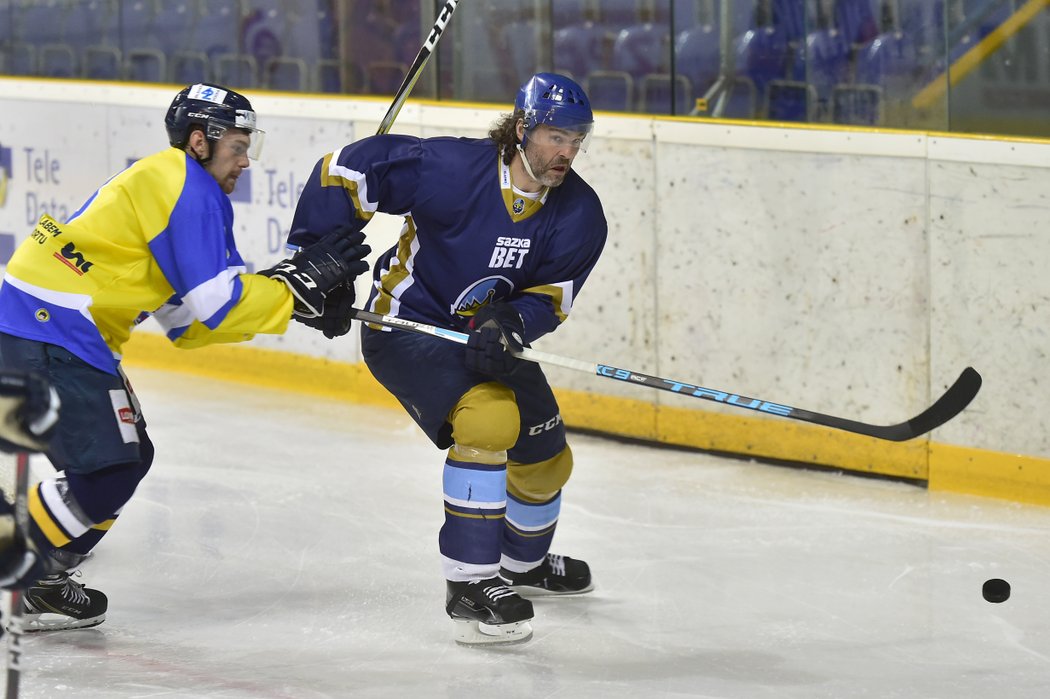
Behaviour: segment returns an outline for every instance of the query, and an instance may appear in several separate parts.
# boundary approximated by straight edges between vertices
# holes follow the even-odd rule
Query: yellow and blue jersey
[[[575,171],[570,171],[559,188],[546,188],[534,198],[514,189],[498,148],[492,140],[442,137],[424,139],[399,135],[370,136],[321,158],[300,195],[288,243],[300,247],[343,225],[362,229],[377,211],[404,216],[405,222],[399,241],[373,265],[374,283],[368,309],[386,315],[462,330],[480,306],[500,301],[510,301],[523,318],[527,342],[554,330],[566,317],[600,255],[607,236],[607,223],[597,194]]]
[[[64,224],[44,216],[10,259],[0,290],[0,332],[59,345],[100,370],[116,374],[122,348],[136,323],[152,312],[175,345],[188,348],[219,342],[244,341],[259,333],[284,333],[291,316],[294,299],[283,282],[248,273],[233,238],[233,210],[229,199],[209,173],[180,149],[170,148],[138,161],[106,182]]]

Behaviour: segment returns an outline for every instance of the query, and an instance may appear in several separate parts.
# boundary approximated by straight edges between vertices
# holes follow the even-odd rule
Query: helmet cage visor
[[[232,128],[247,132],[250,142],[246,153],[251,160],[259,160],[262,149],[265,133],[255,127],[256,121],[255,112],[248,110],[236,110],[234,123],[214,117],[208,119],[205,131],[206,138],[210,141],[219,141],[226,133],[228,129]]]
[[[553,107],[547,110],[541,111],[534,109],[526,110],[523,117],[523,125],[526,132],[526,138],[530,139],[539,144],[554,145],[549,143],[551,136],[561,131],[570,132],[568,139],[579,151],[586,152],[589,146],[594,127],[594,120],[577,118],[567,112],[564,108]],[[545,125],[557,130],[552,132],[547,130],[536,131],[536,126]]]

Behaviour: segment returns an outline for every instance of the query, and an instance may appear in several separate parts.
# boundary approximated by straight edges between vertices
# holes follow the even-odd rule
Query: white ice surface
[[[893,697],[1017,699],[1050,697],[1050,509],[927,492],[913,485],[766,465],[572,435],[576,466],[553,550],[590,561],[598,589],[591,595],[537,602],[532,642],[505,648],[465,649],[452,642],[437,549],[443,457],[402,413],[169,374],[132,369],[158,454],[154,467],[117,524],[83,568],[83,580],[110,595],[109,619],[96,629],[26,637],[22,697],[308,699],[325,697],[562,698],[650,697],[799,698]],[[1014,587],[1011,600],[994,606],[981,598],[981,584],[990,577],[1006,578]]]

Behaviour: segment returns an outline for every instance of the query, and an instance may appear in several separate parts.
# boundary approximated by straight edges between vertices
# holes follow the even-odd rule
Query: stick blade
[[[966,367],[958,378],[938,400],[919,415],[904,423],[883,428],[886,432],[881,435],[872,435],[895,441],[905,441],[927,433],[949,421],[963,411],[977,395],[983,382],[981,375],[972,367]]]

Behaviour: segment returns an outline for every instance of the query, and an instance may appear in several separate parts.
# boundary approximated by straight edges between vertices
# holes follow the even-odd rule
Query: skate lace
[[[67,576],[60,595],[65,599],[77,604],[84,604],[88,602],[90,598],[87,594],[83,592],[84,585],[73,581],[71,577]],[[73,575],[80,575],[79,569]]]
[[[484,593],[491,601],[496,602],[505,597],[517,595],[514,591],[510,590],[507,586],[499,584],[486,586],[483,590]]]
[[[547,554],[547,560],[549,565],[555,575],[563,576],[566,574],[566,570],[563,556],[555,554]]]

